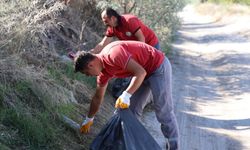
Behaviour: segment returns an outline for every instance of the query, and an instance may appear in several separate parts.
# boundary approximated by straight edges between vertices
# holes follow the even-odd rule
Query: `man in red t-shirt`
[[[101,42],[97,44],[95,48],[90,51],[93,53],[98,53],[108,44],[113,41],[113,37],[117,37],[120,40],[132,40],[144,42],[154,47],[160,51],[160,47],[158,39],[154,32],[148,27],[137,17],[133,15],[129,14],[120,15],[113,9],[109,7],[102,12],[101,17],[103,22],[107,27],[106,33],[104,37]],[[113,97],[117,97],[124,88],[126,88],[129,83],[130,79],[130,78],[119,79],[119,78],[115,80],[114,81],[112,85],[112,93]],[[152,96],[149,92],[147,100],[148,99],[152,99]]]
[[[158,49],[160,49],[159,42],[157,37],[153,31],[148,27],[139,19],[135,16],[130,14],[119,15],[116,11],[111,8],[106,8],[102,13],[101,15],[103,23],[107,26],[107,28],[105,36],[100,43],[99,42],[95,48],[90,51],[94,53],[99,53],[106,45],[113,41],[113,37],[117,37],[120,40],[132,40],[144,42]]]
[[[89,132],[90,127],[93,123],[93,119],[99,108],[104,96],[108,83],[111,78],[119,78],[132,77],[129,85],[123,92],[116,101],[115,107],[125,109],[129,107],[134,114],[138,119],[141,117],[143,110],[147,103],[145,96],[151,91],[153,96],[153,104],[157,119],[161,124],[162,131],[168,142],[171,150],[178,150],[178,128],[176,119],[173,108],[172,95],[172,91],[171,66],[168,60],[162,52],[149,45],[142,42],[134,41],[117,41],[109,44],[98,54],[94,54],[82,51],[75,57],[74,61],[75,71],[80,72],[89,76],[97,76],[97,87],[94,96],[93,96],[88,114],[86,118],[82,123],[81,132],[85,133]]]

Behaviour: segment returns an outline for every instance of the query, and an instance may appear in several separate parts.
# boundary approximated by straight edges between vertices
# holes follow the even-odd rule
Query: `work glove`
[[[94,117],[90,118],[89,119],[86,115],[86,118],[82,123],[80,130],[81,133],[89,133],[90,129],[90,128],[93,124]]]
[[[120,95],[116,101],[115,107],[118,108],[125,109],[129,107],[130,103],[130,98],[132,95],[125,91],[122,91],[124,92]]]

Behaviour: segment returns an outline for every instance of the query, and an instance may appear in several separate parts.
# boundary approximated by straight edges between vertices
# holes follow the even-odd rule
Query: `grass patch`
[[[0,108],[4,107],[3,106],[3,103],[5,94],[7,91],[7,87],[3,86],[5,85],[0,84]]]
[[[59,83],[61,83],[63,80],[63,75],[59,72],[61,71],[57,69],[52,67],[48,67],[47,70],[49,74],[50,77],[55,80]]]
[[[30,90],[32,83],[28,81],[22,80],[24,81],[19,81],[19,82],[15,84],[15,88],[17,91],[18,92],[22,94],[28,93]]]
[[[15,129],[23,140],[22,143],[27,146],[31,149],[44,149],[55,148],[55,149],[60,146],[57,143],[57,139],[56,139],[59,132],[55,125],[52,123],[56,121],[54,121],[51,114],[47,112],[39,113],[32,115],[20,111],[9,108],[6,109],[2,111],[1,112],[1,123],[6,126],[10,127],[10,126]],[[10,143],[15,143],[15,141],[14,141]]]
[[[72,104],[63,104],[59,106],[58,105],[57,110],[59,114],[63,114],[67,116],[72,117],[72,113],[74,112],[75,108],[76,107]]]
[[[28,107],[35,112],[39,111],[43,112],[46,108],[47,109],[51,110],[51,106],[49,101],[47,95],[42,94],[38,87],[34,87],[34,86],[32,82],[27,80],[23,80],[16,82],[13,87],[13,89],[15,92],[19,100],[18,100],[15,102],[19,105],[25,105],[21,107]]]
[[[0,144],[0,149],[3,150],[12,150],[10,148],[5,145],[1,143]]]
[[[63,85],[65,76],[71,80],[77,80],[82,82],[94,88],[96,85],[96,77],[88,77],[82,74],[78,73],[74,73],[74,70],[71,63],[69,63],[65,65],[64,68],[48,67],[48,70],[50,77],[57,81],[60,85]]]
[[[21,149],[30,149],[34,150],[41,149],[64,149],[65,143],[62,143],[62,141],[73,140],[69,137],[65,137],[62,139],[57,137],[63,137],[66,133],[72,136],[76,136],[63,125],[58,114],[61,113],[71,117],[75,116],[74,115],[75,106],[72,104],[64,104],[57,106],[52,106],[48,95],[40,93],[39,88],[33,86],[31,81],[24,80],[22,81],[18,81],[10,87],[13,88],[8,88],[9,85],[3,86],[5,85],[0,84],[0,96],[1,100],[0,107],[0,133],[1,131],[0,140],[0,149],[10,148],[11,149],[15,149],[18,147]],[[6,105],[2,105],[2,101],[3,102],[9,99],[12,99],[11,95],[16,95],[16,99],[12,102],[15,104],[14,107]],[[1,129],[1,125],[5,127]],[[79,139],[76,137],[75,139],[76,141]],[[77,143],[75,143],[77,148],[78,147]],[[13,93],[10,95],[7,93]],[[41,104],[43,107],[41,110]]]

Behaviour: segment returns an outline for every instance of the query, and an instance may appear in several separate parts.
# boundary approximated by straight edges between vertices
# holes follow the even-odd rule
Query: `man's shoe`
[[[167,140],[166,141],[166,150],[178,150],[178,144],[176,140],[171,141]]]

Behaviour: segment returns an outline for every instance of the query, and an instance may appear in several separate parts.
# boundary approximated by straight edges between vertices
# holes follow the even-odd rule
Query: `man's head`
[[[107,26],[114,27],[118,26],[121,16],[113,9],[109,7],[107,8],[102,12],[101,16],[103,23]]]
[[[101,63],[97,57],[93,54],[88,52],[82,51],[80,52],[78,52],[77,55],[74,60],[74,66],[75,72],[80,72],[88,76],[97,76],[101,73],[102,69],[102,67]]]

